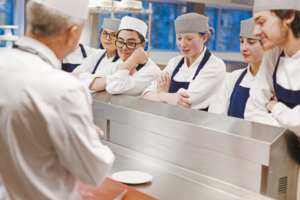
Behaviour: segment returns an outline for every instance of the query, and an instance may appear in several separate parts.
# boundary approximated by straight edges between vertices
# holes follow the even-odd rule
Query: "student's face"
[[[137,32],[135,31],[121,30],[118,35],[117,41],[127,43],[127,46],[124,43],[123,47],[118,47],[118,44],[117,47],[118,53],[121,59],[125,62],[137,48],[146,46],[145,45],[145,42],[141,44],[136,44],[135,46],[135,43],[141,43],[141,41],[139,37]],[[130,49],[126,47],[129,46],[134,47],[133,49]]]
[[[276,46],[280,46],[281,45],[286,41],[288,34],[288,30],[287,28],[277,16],[273,12],[269,11],[258,11],[253,14],[254,19],[256,24],[254,30],[253,35],[257,36],[261,38],[261,43],[264,49],[268,50]]]
[[[240,50],[244,58],[245,62],[250,63],[260,63],[262,59],[264,52],[259,40],[252,39],[244,37],[240,37]]]
[[[176,41],[177,45],[184,57],[189,58],[191,58],[195,56],[202,52],[207,36],[203,36],[197,33],[186,33],[182,34],[176,34]]]
[[[107,28],[103,28],[102,32],[101,33],[101,43],[103,47],[106,51],[116,51],[117,47],[116,48],[115,43],[117,32],[113,30]],[[106,34],[110,34],[109,36]]]

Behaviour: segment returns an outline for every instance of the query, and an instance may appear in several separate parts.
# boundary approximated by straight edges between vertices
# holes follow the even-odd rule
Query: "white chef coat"
[[[0,200],[10,200],[10,199],[7,192],[3,181],[2,180],[1,173],[0,175]]]
[[[81,64],[83,62],[84,58],[80,47],[77,48],[77,49],[69,54],[63,59],[62,63],[79,64]],[[93,54],[104,50],[92,48],[88,46],[83,45],[83,47],[86,53],[87,57]]]
[[[214,96],[217,92],[223,81],[225,77],[226,71],[226,67],[223,61],[212,54],[207,62],[193,81],[193,78],[198,67],[204,56],[206,50],[206,46],[201,55],[188,67],[185,58],[183,64],[176,75],[174,76],[174,80],[178,82],[190,82],[189,86],[187,90],[183,88],[179,89],[178,92],[185,92],[190,96],[189,100],[192,104],[191,108],[196,109],[203,109],[207,108],[210,104]],[[171,78],[173,72],[180,61],[184,57],[181,55],[173,58],[169,61],[163,72],[168,72]],[[143,91],[142,96],[148,92],[158,92],[157,87],[156,80],[155,80]]]
[[[212,102],[209,107],[209,112],[218,114],[227,115],[228,115],[229,105],[230,107],[230,101],[231,95],[234,89],[235,85],[237,81],[245,70],[245,68],[237,70],[236,70],[228,74],[225,79],[217,94],[214,98]],[[242,87],[247,88],[251,88],[255,78],[250,71],[249,65],[248,65],[246,74],[245,75],[243,79],[239,85]]]
[[[271,125],[280,126],[287,128],[294,132],[298,136],[300,136],[300,107],[299,105],[291,109],[284,104],[280,102],[275,105],[272,110],[272,113],[268,113],[267,109],[265,108],[265,104],[269,102],[271,98],[275,96],[272,77],[279,57],[282,51],[281,47],[277,47],[265,52],[261,65],[260,70],[257,75],[253,85],[250,91],[250,96],[247,102],[245,112],[245,118],[249,120],[257,122]],[[290,58],[286,53],[284,57],[281,57],[277,72],[277,83],[286,89],[293,90],[300,90],[300,84],[299,80],[300,74],[300,50]]]
[[[36,55],[16,49],[10,50],[0,55],[0,130],[0,173],[9,195],[13,199],[81,199],[77,191],[77,178],[85,183],[98,185],[105,177],[111,168],[114,160],[114,156],[110,149],[102,144],[94,128],[91,105],[92,101],[90,94],[82,82],[65,72],[54,68],[61,68],[61,63],[50,49],[38,41],[24,36],[16,44],[36,49],[50,62],[47,63]]]
[[[92,73],[96,65],[99,60],[103,55],[106,51],[107,50],[99,50],[99,51],[89,56],[85,59],[82,62],[73,72],[73,73],[77,73],[79,74],[79,78],[89,87],[90,85],[93,81],[95,77]],[[103,58],[98,66],[97,71],[96,69],[95,74],[99,73],[101,70],[109,66],[111,66],[110,65],[115,57],[108,58],[106,53],[106,55]]]
[[[106,78],[106,84],[107,82],[106,90],[108,93],[113,94],[139,95],[140,95],[145,88],[149,85],[151,81],[155,80],[161,72],[160,68],[149,58],[147,62],[140,70],[136,72],[131,76],[129,75],[130,71],[128,70],[121,70],[117,72],[115,71],[120,67],[121,67],[124,62],[120,59],[116,62],[111,64],[110,66],[105,68],[95,75],[95,77],[101,77]]]

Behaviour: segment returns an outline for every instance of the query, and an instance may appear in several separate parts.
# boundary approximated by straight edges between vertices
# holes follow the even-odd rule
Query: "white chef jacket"
[[[80,47],[77,48],[77,49],[69,54],[63,59],[62,63],[79,64],[81,64],[83,62],[84,58]],[[104,50],[92,48],[88,46],[83,45],[83,47],[86,53],[87,57],[93,54]]]
[[[95,77],[92,73],[96,65],[99,60],[103,55],[106,51],[107,50],[99,50],[99,51],[89,56],[85,59],[82,62],[73,72],[73,73],[77,73],[79,74],[79,78],[89,87],[90,85],[93,81]],[[108,58],[106,53],[106,55],[103,58],[98,66],[97,71],[96,69],[95,74],[99,73],[102,70],[110,65],[115,57]]]
[[[187,90],[183,88],[179,89],[178,92],[185,92],[190,96],[189,100],[192,104],[191,108],[196,109],[203,109],[207,108],[210,104],[214,96],[217,92],[223,81],[225,77],[226,71],[226,67],[223,61],[212,54],[207,62],[193,81],[193,78],[198,67],[204,56],[206,50],[206,46],[205,48],[199,57],[188,67],[185,58],[183,64],[176,75],[174,76],[174,80],[178,82],[190,82],[189,86]],[[181,55],[173,58],[169,61],[163,72],[168,72],[171,78],[173,72],[180,61],[184,57]],[[158,92],[157,87],[156,80],[155,80],[143,91],[142,96],[148,92]]]
[[[50,49],[38,41],[28,37],[23,37],[16,44],[36,49],[50,62],[47,63],[36,55],[16,49],[9,50],[0,55],[0,130],[0,173],[7,190],[11,199],[71,199],[81,199],[77,191],[77,178],[85,183],[99,185],[111,168],[114,160],[114,156],[110,149],[102,144],[94,128],[91,105],[92,101],[90,94],[82,82],[65,72],[54,68],[61,68],[61,63]]]
[[[265,52],[261,65],[260,70],[257,75],[253,85],[250,91],[250,97],[247,102],[245,112],[245,118],[252,121],[263,123],[271,125],[280,126],[287,128],[294,132],[296,135],[300,136],[300,107],[299,105],[291,109],[284,104],[280,102],[275,105],[272,110],[272,113],[268,113],[267,109],[265,108],[265,104],[269,102],[271,98],[275,96],[272,77],[279,57],[282,51],[281,47],[277,47]],[[277,71],[277,83],[286,89],[293,90],[300,90],[300,84],[299,80],[300,74],[300,50],[290,58],[286,53],[280,60]]]
[[[230,104],[230,99],[236,83],[237,81],[245,70],[245,68],[237,70],[236,70],[228,74],[225,79],[217,94],[214,98],[212,102],[209,107],[209,112],[218,114],[227,115],[228,115],[228,112]],[[239,85],[242,87],[247,88],[251,88],[255,78],[250,71],[249,65],[248,65],[246,74],[245,75],[243,79]]]
[[[115,71],[120,67],[121,67],[124,62],[120,59],[116,62],[111,64],[110,66],[105,68],[98,73],[95,77],[101,77],[106,78],[106,84],[107,82],[106,90],[108,93],[113,94],[139,95],[140,95],[145,88],[149,85],[151,81],[155,80],[161,72],[160,68],[149,58],[148,59],[147,63],[138,71],[131,76],[129,75],[130,71],[128,70],[121,70],[117,72]]]

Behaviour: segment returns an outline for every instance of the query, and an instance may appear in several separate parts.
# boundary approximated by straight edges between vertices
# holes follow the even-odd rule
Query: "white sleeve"
[[[186,90],[182,88],[177,92],[185,92],[190,95],[189,100],[192,104],[192,108],[197,109],[203,109],[207,108],[210,104],[215,94],[216,94],[225,78],[226,71],[226,67],[224,63],[224,62],[219,59],[216,59],[207,63],[202,69],[197,76],[190,84],[187,90]]]
[[[139,71],[135,73],[131,76],[129,74],[129,70],[122,70],[118,71],[113,74],[106,77],[107,86],[106,87],[107,92],[111,94],[119,94],[136,95],[140,95],[150,83],[158,77],[161,71],[157,65],[152,61],[149,59],[146,65],[139,70]]]
[[[284,104],[280,102],[279,102],[273,107],[272,112],[272,114],[275,119],[279,122],[281,126],[289,129],[293,132],[299,137],[300,137],[300,105],[296,106],[292,109],[288,107]]]
[[[50,134],[49,136],[57,154],[57,157],[61,164],[78,179],[87,184],[98,185],[106,176],[112,167],[115,157],[109,148],[101,143],[94,127],[91,105],[92,101],[91,96],[86,88],[82,84],[79,88],[74,86],[74,89],[68,91],[58,97],[57,103],[54,104],[52,120],[55,121],[56,126],[48,128],[50,129]]]
[[[244,115],[246,120],[254,121],[255,122],[262,123],[275,126],[280,126],[277,120],[273,117],[271,113],[269,113],[265,106],[270,100],[271,98],[275,96],[273,86],[273,81],[272,77],[277,60],[272,61],[272,57],[278,58],[277,54],[273,55],[275,50],[269,50],[264,54],[260,69],[256,76],[253,84],[250,90],[250,96],[247,101]]]
[[[230,100],[234,85],[232,86],[231,80],[235,78],[232,73],[228,75],[223,82],[223,83],[218,92],[213,99],[212,103],[210,104],[208,112],[214,113],[217,114],[228,115],[228,111],[230,102]]]

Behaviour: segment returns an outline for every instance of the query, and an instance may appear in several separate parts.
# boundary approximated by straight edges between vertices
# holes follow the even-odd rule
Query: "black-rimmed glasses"
[[[110,38],[111,39],[116,39],[117,33],[109,33],[103,30],[101,32],[100,30],[101,37],[106,38],[108,35]]]
[[[124,48],[123,47],[125,44],[127,48],[130,49],[135,49],[136,45],[141,44],[143,43],[139,42],[141,43],[128,42],[126,43],[122,41],[117,40],[115,41],[116,47],[120,48]]]

